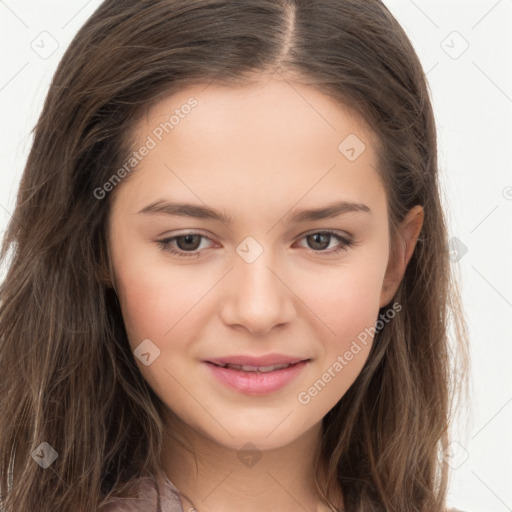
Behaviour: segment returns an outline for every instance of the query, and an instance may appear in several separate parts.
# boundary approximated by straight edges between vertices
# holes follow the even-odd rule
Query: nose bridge
[[[276,325],[289,322],[293,313],[292,303],[289,290],[278,277],[280,265],[277,264],[277,258],[270,247],[266,247],[253,237],[247,236],[236,248],[237,255],[234,261],[234,270],[231,276],[232,281],[229,286],[229,299],[223,313],[225,322],[232,325],[241,324],[253,333],[264,333]]]

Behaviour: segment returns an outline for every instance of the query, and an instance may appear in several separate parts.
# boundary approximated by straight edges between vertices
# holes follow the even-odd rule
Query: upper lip
[[[214,364],[223,365],[227,364],[242,365],[258,367],[265,367],[282,364],[294,364],[299,362],[308,360],[308,358],[297,357],[280,354],[266,354],[268,355],[258,356],[236,355],[205,360]]]

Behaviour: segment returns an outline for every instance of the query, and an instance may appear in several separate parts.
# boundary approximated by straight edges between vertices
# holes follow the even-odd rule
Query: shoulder
[[[162,480],[157,483],[156,480],[150,477],[141,477],[133,480],[125,490],[124,495],[120,497],[110,498],[107,503],[97,510],[100,512],[146,512],[151,511],[180,512],[184,512],[181,503],[177,489],[166,479]]]
[[[123,491],[122,496],[111,497],[103,506],[98,509],[98,512],[137,512],[149,510],[156,510],[157,498],[158,493],[153,480],[148,477],[134,479]]]

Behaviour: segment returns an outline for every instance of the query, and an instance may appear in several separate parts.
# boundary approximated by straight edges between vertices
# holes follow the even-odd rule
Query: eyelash
[[[207,240],[211,240],[210,238],[199,233],[191,232],[157,241],[158,246],[164,251],[179,257],[189,258],[199,256],[199,252],[177,250],[170,248],[170,244],[177,239],[183,237],[193,235],[197,235]],[[314,253],[330,255],[331,254],[336,254],[347,250],[355,245],[355,243],[352,239],[342,236],[331,230],[323,230],[321,231],[317,231],[305,234],[301,239],[318,234],[327,234],[337,239],[342,245],[335,249],[326,250],[320,251],[316,250],[312,250]]]

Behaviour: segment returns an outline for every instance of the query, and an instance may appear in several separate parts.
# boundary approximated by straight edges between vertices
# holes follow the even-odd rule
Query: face
[[[164,403],[195,432],[236,450],[249,441],[262,450],[287,445],[311,428],[340,400],[362,369],[372,345],[372,330],[381,308],[393,298],[384,286],[389,257],[389,239],[386,194],[377,173],[374,138],[359,118],[311,87],[269,79],[251,87],[227,88],[213,85],[190,87],[157,103],[137,125],[136,156],[130,176],[115,189],[109,221],[109,246],[115,282],[134,359],[145,379]],[[272,368],[276,363],[288,364],[288,368]],[[221,368],[226,363],[246,366]]]

